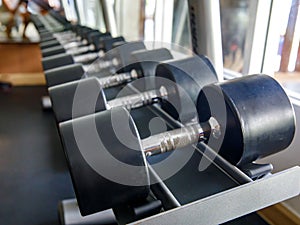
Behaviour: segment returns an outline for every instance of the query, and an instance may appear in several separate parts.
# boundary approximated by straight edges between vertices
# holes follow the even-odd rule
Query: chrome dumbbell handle
[[[81,47],[68,49],[66,52],[68,54],[74,55],[77,54],[77,55],[88,51],[92,51],[95,50],[95,46],[93,45],[88,45],[90,46],[85,46]]]
[[[192,125],[180,128],[166,132],[151,136],[147,138],[142,140],[142,144],[144,152],[145,152],[146,156],[149,156],[159,154],[177,149],[178,148],[184,147],[190,144],[196,143],[200,141],[205,140],[205,133],[199,124],[196,124]]]
[[[89,62],[89,61],[97,59],[99,56],[99,58],[103,57],[104,54],[103,51],[99,51],[99,52],[92,53],[88,53],[83,55],[74,56],[73,58],[75,63],[82,63]]]
[[[159,154],[170,151],[190,145],[198,143],[206,140],[208,136],[212,135],[213,137],[217,139],[221,137],[221,129],[220,125],[217,120],[213,116],[206,122],[207,126],[202,126],[198,123],[191,124],[177,129],[165,132],[155,135],[149,137],[142,140],[142,146],[146,156],[149,156]]]
[[[90,73],[94,73],[101,72],[101,70],[105,69],[114,68],[112,67],[117,67],[119,64],[118,60],[115,58],[114,58],[110,60],[100,60],[91,64],[92,65],[85,65],[83,66],[84,70],[89,72]]]
[[[86,45],[87,43],[87,41],[86,40],[78,41],[77,42],[77,38],[75,38],[69,41],[61,41],[61,44],[63,44],[65,49],[68,50],[78,48],[83,45]]]
[[[102,88],[107,88],[119,85],[125,83],[126,83],[135,79],[139,78],[139,76],[136,70],[132,70],[132,71],[124,73],[116,74],[112,76],[102,77],[104,78],[99,78],[98,80]]]
[[[147,105],[158,102],[160,98],[161,99],[166,99],[168,95],[167,89],[163,86],[158,90],[153,90],[147,91],[140,93],[114,99],[107,102],[107,109],[109,109],[122,106],[128,109],[129,110],[135,108],[141,107],[145,105]]]

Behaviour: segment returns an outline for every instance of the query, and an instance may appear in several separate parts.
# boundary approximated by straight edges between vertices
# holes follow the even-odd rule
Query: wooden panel
[[[41,54],[40,49],[38,43],[0,43],[0,73],[38,73],[43,71],[41,61]]]
[[[26,42],[18,42],[9,41],[5,42],[0,42],[0,82],[8,82],[15,86],[32,85],[45,85],[45,80],[43,70],[41,62],[41,53],[40,48],[38,43]]]
[[[294,214],[289,210],[282,204],[277,204],[272,206],[271,206],[259,211],[258,214],[266,221],[271,225],[300,225],[300,218]]]
[[[14,86],[24,86],[41,85],[45,85],[46,83],[44,75],[44,73],[15,73],[1,74],[0,72],[0,82],[5,82],[10,83]]]

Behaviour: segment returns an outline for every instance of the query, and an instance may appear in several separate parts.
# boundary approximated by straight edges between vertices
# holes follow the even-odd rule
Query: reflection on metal
[[[295,167],[270,176],[263,179],[248,183],[208,197],[157,215],[132,223],[141,225],[145,224],[149,225],[160,224],[162,225],[167,224],[211,225],[224,223],[234,219],[285,200],[300,194],[300,167]]]
[[[113,37],[114,37],[118,36],[116,20],[115,16],[114,7],[114,2],[110,0],[100,0],[100,3],[102,7],[104,19],[106,26],[107,32],[110,32]]]
[[[116,0],[115,3],[115,13],[118,33],[123,35],[127,41],[135,41],[140,39],[140,37],[139,30],[141,21],[140,20],[141,5],[141,1],[137,1],[136,0],[134,4],[132,4],[132,0]]]
[[[160,1],[156,1],[155,16],[155,20],[154,24],[155,30],[154,35],[155,33],[155,41],[158,41],[167,43],[171,43],[172,41],[173,18],[173,16],[174,0],[158,0]]]
[[[192,39],[193,51],[197,54],[202,54],[208,56],[212,62],[218,75],[219,81],[223,80],[223,68],[222,45],[221,33],[220,12],[220,4],[218,0],[213,0],[209,1],[205,0],[188,0],[189,6],[190,23],[191,27]]]
[[[272,2],[272,0],[267,0],[261,1],[257,0],[249,1],[249,15],[250,19],[246,38],[244,54],[245,56],[244,61],[243,74],[256,74],[262,72],[263,62],[263,58],[265,50],[266,43],[269,24],[270,13]]]
[[[186,1],[181,1],[179,0],[178,3],[177,10],[179,11],[175,12],[174,13],[174,26],[173,35],[175,35],[175,37],[173,39],[175,44],[180,44],[183,36],[184,34],[185,25],[188,17],[188,5]]]
[[[60,203],[59,208],[59,215],[60,223],[63,225],[82,225],[86,224],[91,225],[98,224],[96,225],[107,224],[116,224],[116,221],[115,216],[112,210],[111,209],[107,210],[87,216],[83,217],[80,213],[78,205],[76,199],[71,199],[67,200],[64,200]]]

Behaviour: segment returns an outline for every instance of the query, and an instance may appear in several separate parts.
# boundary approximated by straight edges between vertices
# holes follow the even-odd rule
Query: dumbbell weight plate
[[[74,63],[73,57],[71,55],[64,53],[63,53],[55,55],[46,57],[45,56],[42,60],[42,64],[44,71],[51,69],[56,68],[67,65],[70,65]]]
[[[220,123],[224,139],[219,153],[230,162],[235,165],[243,165],[254,161],[260,158],[277,152],[284,149],[289,146],[294,136],[295,130],[295,120],[293,108],[285,92],[279,83],[271,77],[264,75],[258,76],[248,76],[246,80],[242,78],[218,84],[209,85],[203,88],[197,101],[199,122],[206,122],[211,116],[215,117]],[[225,100],[226,110],[216,106],[217,103]]]
[[[82,79],[85,73],[81,64],[70,64],[72,65],[68,65],[56,68],[50,69],[46,71],[45,72],[45,76],[47,84],[48,88],[49,87],[61,84],[61,83],[65,83],[73,81],[74,79],[78,80]],[[58,73],[61,76],[57,76]]]
[[[105,94],[99,83],[95,77],[84,79],[79,82],[74,82],[68,83],[54,87],[50,88],[49,92],[52,102],[53,111],[55,112],[56,121],[60,122],[68,120],[72,118],[76,118],[87,115],[87,112],[90,114],[106,110],[106,106],[107,104]]]
[[[206,85],[217,82],[217,76],[215,71],[210,61],[204,56],[195,56],[186,59],[180,60],[172,60],[162,63],[157,67],[156,72],[156,76],[159,77],[166,78],[166,84],[164,84],[164,80],[157,79],[156,88],[162,85],[169,89],[169,93],[175,93],[169,96],[168,97],[168,101],[164,101],[161,103],[162,109],[172,116],[173,118],[181,120],[182,124],[196,117],[196,112],[195,107],[191,107],[191,103],[193,103],[193,106],[196,105],[198,95],[200,90]],[[171,84],[169,80],[173,82]]]
[[[67,157],[78,203],[82,215],[88,215],[114,206],[119,202],[127,202],[138,201],[147,197],[149,193],[149,189],[150,181],[145,156],[143,152],[138,132],[132,119],[126,110],[122,108],[117,108],[112,110],[106,111],[87,117],[83,117],[76,119],[76,126],[73,126],[72,120],[59,124],[64,147]],[[104,147],[98,146],[95,143],[93,137],[94,130],[90,130],[91,124],[95,124],[97,133],[96,138],[100,137],[100,141]],[[101,168],[109,172],[117,180],[111,181],[101,172]],[[117,165],[110,162],[103,156],[110,154],[118,160]],[[116,117],[120,119],[121,126],[117,126],[118,130],[117,133],[112,121]],[[121,142],[115,133],[126,135],[126,145]],[[132,187],[121,183],[125,181],[132,184]],[[128,127],[130,127],[131,135],[128,135]],[[85,146],[88,142],[90,147]],[[84,130],[84,134],[79,132]],[[79,149],[83,145],[84,149]],[[128,166],[133,167],[128,170]],[[120,178],[120,182],[115,182]],[[95,163],[93,166],[90,162]],[[124,166],[121,162],[125,163]]]

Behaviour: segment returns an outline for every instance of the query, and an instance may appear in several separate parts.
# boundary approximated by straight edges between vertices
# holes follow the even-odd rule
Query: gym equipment
[[[264,75],[251,75],[221,83],[210,84],[204,87],[199,94],[197,102],[198,115],[200,124],[196,123],[152,136],[141,140],[135,124],[128,111],[124,108],[120,107],[61,123],[59,127],[62,141],[67,158],[78,203],[82,215],[86,215],[143,199],[148,196],[150,184],[148,165],[145,157],[170,151],[201,142],[206,142],[209,146],[212,138],[220,147],[219,154],[234,165],[240,166],[254,161],[260,158],[280,151],[288,147],[293,139],[295,131],[295,118],[293,108],[283,88],[271,77]],[[127,178],[130,185],[113,181],[111,177],[107,177],[107,171],[116,178]],[[220,112],[220,107],[214,104],[222,100],[225,105],[225,112]],[[93,160],[87,161],[85,149]],[[108,160],[111,156],[116,160],[116,165]],[[99,138],[95,143],[89,138]]]
[[[79,55],[73,55],[64,53],[58,54],[51,56],[46,57],[42,59],[42,63],[44,70],[47,70],[75,63],[80,63],[87,64],[92,62],[98,59],[100,59],[105,58],[103,59],[107,61],[107,63],[102,63],[99,60],[99,64],[94,63],[96,64],[93,66],[99,70],[115,66],[118,63],[112,60],[113,56],[114,55],[110,54],[106,58],[104,53],[109,51],[115,46],[114,43],[125,43],[124,38],[122,37],[118,37],[116,38],[111,38],[97,39],[98,43],[97,44],[97,51],[95,52],[91,52]],[[138,44],[139,42],[136,43],[131,45],[135,45],[137,49],[141,49],[145,48],[144,44]],[[89,48],[89,46],[85,47],[82,48]],[[86,65],[89,66],[91,65]]]
[[[161,103],[168,113],[172,114],[173,107],[168,107],[167,99],[172,102],[177,102],[182,99],[190,98],[194,106],[199,91],[203,86],[217,81],[216,75],[208,59],[196,56],[185,59],[179,60],[168,61],[159,65],[159,61],[145,61],[140,63],[130,72],[100,79],[94,77],[49,88],[49,93],[52,103],[53,110],[56,116],[57,122],[60,122],[117,107],[122,105],[128,109],[137,108],[159,102]],[[120,83],[118,79],[123,82],[141,77],[153,77],[153,81],[156,75],[157,84],[149,90],[144,91],[136,94],[132,94],[107,101],[104,91],[104,87],[110,87]],[[184,109],[185,115],[181,115],[183,120],[189,120],[195,117],[195,110],[191,109],[190,110]],[[97,103],[95,101],[95,107],[90,107],[92,95],[98,96]],[[169,54],[163,54],[161,59],[169,58]],[[186,93],[175,86],[179,85]],[[186,73],[187,69],[194,73]],[[76,107],[79,101],[81,107]],[[156,55],[155,60],[160,58]],[[164,85],[168,80],[169,84]],[[181,105],[178,109],[185,106]],[[75,107],[79,110],[74,110]],[[158,68],[155,73],[156,67]],[[142,89],[145,89],[143,85]]]
[[[100,37],[104,35],[98,31],[93,30],[89,32],[81,37],[76,35],[75,33],[66,34],[62,37],[57,37],[56,39],[42,42],[40,43],[40,47],[42,50],[45,49],[52,47],[56,47],[60,46],[64,48],[66,50],[79,47],[88,45],[88,43],[91,43],[92,39],[96,37]]]
[[[99,76],[99,77],[112,74],[116,72],[117,68],[122,68],[124,64],[124,66],[131,64],[132,60],[131,57],[131,53],[140,50],[145,50],[146,48],[143,42],[130,42],[125,45],[114,48],[108,54],[103,57],[103,59],[99,59],[93,63],[89,65],[81,65],[77,64],[66,66],[61,67],[48,70],[45,73],[45,77],[47,82],[47,86],[49,87],[81,79],[84,77]],[[58,64],[54,61],[48,61],[47,64],[53,65]],[[66,56],[63,60],[58,60],[64,62],[68,60],[70,56]]]
[[[65,53],[73,55],[78,55],[84,53],[86,53],[92,51],[96,51],[100,50],[98,44],[103,40],[112,38],[110,33],[99,33],[95,34],[94,31],[89,33],[87,39],[88,37],[87,43],[88,42],[86,46],[85,45],[81,46],[80,47],[81,41],[78,45],[80,46],[76,46],[72,47],[71,45],[67,50],[64,46],[56,46],[42,49],[42,55],[43,57],[52,56],[58,54]],[[120,36],[115,38],[117,41],[124,40],[124,38]]]

